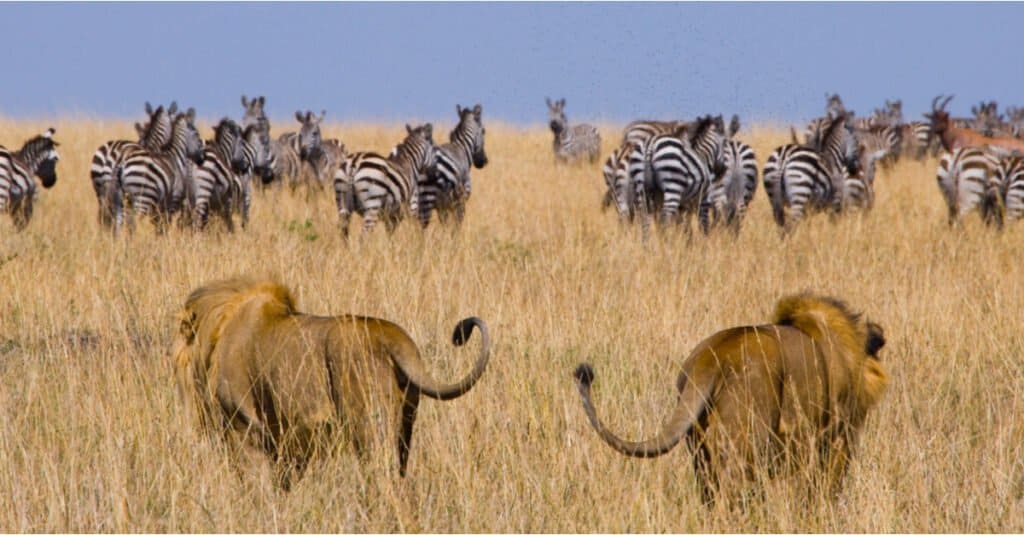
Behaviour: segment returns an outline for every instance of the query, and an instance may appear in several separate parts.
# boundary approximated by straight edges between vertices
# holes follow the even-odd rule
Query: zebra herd
[[[342,233],[347,237],[351,213],[362,215],[364,232],[370,232],[381,217],[390,232],[410,212],[426,227],[436,210],[443,222],[452,214],[457,224],[462,222],[471,190],[469,174],[471,167],[482,168],[487,162],[481,106],[455,108],[460,119],[447,144],[434,146],[431,123],[407,128],[408,135],[387,157],[371,152],[348,152],[342,141],[322,138],[320,125],[326,113],[295,112],[300,129],[272,139],[263,96],[251,99],[241,96],[244,113],[240,124],[226,117],[215,126],[213,139],[203,142],[194,124],[195,110],[179,111],[176,104],[154,108],[146,102],[147,123],[136,125],[139,141],[112,140],[98,148],[92,159],[91,180],[98,200],[100,224],[116,234],[123,225],[134,228],[133,216],[150,218],[160,234],[176,215],[180,226],[204,230],[212,213],[219,215],[230,232],[234,230],[233,216],[239,215],[243,229],[247,227],[254,183],[261,188],[305,188],[307,196],[333,185]]]
[[[307,198],[332,186],[342,233],[346,238],[352,214],[361,215],[365,234],[382,220],[390,233],[409,214],[427,227],[436,211],[441,222],[462,223],[471,191],[470,170],[487,166],[481,105],[455,108],[459,119],[446,144],[435,145],[432,124],[406,126],[406,136],[387,156],[373,152],[349,152],[340,139],[322,139],[320,125],[327,113],[295,112],[299,129],[272,139],[263,96],[250,99],[242,95],[242,121],[223,118],[213,129],[213,138],[204,141],[195,125],[195,110],[146,105],[147,122],[135,124],[138,140],[110,140],[94,151],[90,171],[101,226],[117,234],[122,227],[134,228],[134,218],[149,218],[161,234],[176,217],[180,227],[205,230],[212,214],[233,232],[235,216],[247,227],[254,189],[305,189]],[[838,94],[826,94],[825,115],[809,122],[801,140],[791,128],[791,142],[776,148],[767,158],[761,176],[776,224],[786,233],[809,214],[825,211],[835,216],[851,209],[872,209],[876,168],[889,168],[902,157],[940,156],[937,180],[953,225],[970,211],[979,211],[984,221],[999,226],[1024,217],[1024,108],[1009,108],[1002,114],[993,100],[972,107],[973,118],[951,118],[937,96],[924,122],[904,122],[901,101],[885,101],[885,106],[862,119],[846,108]],[[736,137],[741,128],[737,115],[727,125],[721,116],[704,115],[692,120],[640,120],[629,123],[602,168],[606,191],[602,207],[614,206],[621,222],[639,222],[645,238],[657,214],[658,226],[683,225],[688,235],[694,213],[704,234],[721,225],[737,234],[758,185],[758,163],[752,147]],[[52,127],[14,152],[0,147],[0,213],[11,213],[16,231],[25,228],[31,218],[37,178],[46,189],[56,182],[57,145]],[[599,159],[602,137],[593,125],[568,123],[564,99],[546,99],[556,164]]]
[[[1023,137],[1024,109],[1011,109],[1008,120],[998,114],[995,101],[974,107],[975,119],[954,119],[949,127],[936,123],[935,113],[924,115],[929,121],[904,123],[901,100],[889,101],[866,118],[858,118],[844,106],[838,94],[826,95],[825,116],[809,121],[802,142],[791,128],[791,142],[776,148],[768,157],[761,175],[776,224],[786,233],[809,213],[827,211],[834,216],[853,209],[870,210],[874,203],[874,181],[878,168],[890,168],[904,155],[920,161],[943,150],[937,181],[950,210],[950,224],[972,209],[980,209],[986,221],[1002,226],[1002,221],[1024,218],[1024,142],[1016,141]],[[648,236],[652,213],[658,212],[660,225],[682,223],[688,236],[690,217],[696,212],[704,234],[720,223],[737,232],[757,186],[757,161],[751,146],[735,138],[740,120],[734,115],[727,130],[721,116],[706,115],[691,121],[636,120],[625,127],[620,144],[611,152],[602,169],[606,190],[602,207],[615,206],[621,221],[630,223],[639,216],[644,237]],[[947,135],[958,128],[976,130],[980,135],[971,146],[951,146]],[[585,153],[568,151],[559,145],[561,129],[552,122],[557,160],[568,153],[580,160]],[[575,132],[588,132],[590,125],[576,125]],[[562,99],[558,111],[565,107]]]

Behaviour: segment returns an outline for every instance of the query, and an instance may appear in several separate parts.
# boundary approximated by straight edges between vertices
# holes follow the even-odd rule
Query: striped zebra
[[[764,186],[773,210],[773,216],[778,226],[786,233],[803,218],[806,211],[821,211],[831,207],[837,211],[836,193],[832,178],[824,165],[818,152],[812,148],[793,143],[779,147],[770,154],[762,173]],[[789,221],[787,221],[787,208],[789,212]]]
[[[144,125],[135,122],[135,128],[138,134],[138,142],[126,140],[114,140],[106,142],[96,150],[91,161],[90,175],[98,203],[98,220],[103,227],[110,228],[114,225],[115,203],[120,203],[121,192],[115,180],[114,169],[120,162],[123,155],[140,147],[156,151],[160,150],[170,139],[171,119],[177,111],[177,105],[174,101],[166,110],[162,105],[154,109],[147,101],[144,108],[150,120]]]
[[[204,229],[208,221],[210,210],[217,212],[222,218],[228,230],[233,232],[234,228],[232,214],[238,212],[242,213],[242,227],[246,227],[248,220],[248,208],[251,202],[250,175],[255,169],[258,157],[255,149],[250,145],[248,155],[245,147],[248,142],[239,125],[229,118],[223,118],[214,129],[214,139],[204,148],[203,163],[196,169],[189,197],[191,223],[196,231]],[[257,141],[261,134],[255,131],[256,127],[251,126],[246,129],[250,137],[255,133]]]
[[[866,130],[858,129],[854,130],[854,136],[860,147],[861,153],[873,155],[874,160],[877,160],[880,166],[885,169],[889,169],[897,162],[903,148],[902,129],[897,126],[877,126]]]
[[[673,121],[641,120],[637,120],[628,124],[625,128],[623,133],[622,142],[632,144],[643,143],[655,135],[667,134],[687,128],[691,123],[679,120]]]
[[[57,180],[56,167],[59,156],[56,149],[58,143],[52,139],[56,129],[50,128],[40,135],[36,136],[25,142],[20,150],[12,152],[0,145],[0,213],[9,213],[12,217],[15,228],[19,232],[27,226],[33,213],[33,205],[37,191],[35,177],[39,178],[44,188],[52,188]]]
[[[563,98],[553,103],[549,98],[545,100],[549,109],[549,125],[554,135],[553,146],[556,162],[563,163],[581,161],[584,157],[591,163],[596,162],[600,156],[601,139],[598,131],[594,126],[587,124],[579,124],[570,126],[564,112],[566,100]]]
[[[648,238],[652,211],[659,210],[659,225],[663,227],[670,222],[684,225],[684,230],[690,235],[690,217],[695,212],[701,213],[701,226],[706,228],[703,214],[706,209],[705,199],[713,171],[709,164],[717,161],[720,153],[715,153],[713,123],[711,116],[698,120],[691,133],[686,130],[653,137],[645,144],[635,146],[630,156],[628,169],[633,189],[633,209],[640,216],[644,239]]]
[[[129,210],[128,220],[129,230],[135,225],[130,213],[142,216],[150,216],[158,233],[163,233],[174,214],[180,210],[190,187],[194,169],[193,164],[202,165],[204,156],[203,143],[194,124],[195,112],[191,107],[187,112],[178,114],[172,121],[170,142],[160,151],[150,150],[139,146],[125,153],[115,168],[115,176],[124,201],[114,204],[115,231],[123,225],[125,218],[124,211]]]
[[[313,166],[309,163],[310,155],[320,150],[322,142],[320,126],[326,112],[322,111],[319,117],[315,116],[310,110],[304,113],[297,111],[295,116],[301,126],[299,131],[282,134],[271,147],[273,156],[271,161],[273,174],[289,186],[289,190],[293,193],[301,186],[305,186],[307,200],[312,192],[322,190],[324,185],[319,179]]]
[[[363,232],[368,235],[382,216],[390,234],[407,213],[419,214],[418,183],[421,177],[434,171],[437,165],[437,155],[432,136],[432,125],[428,123],[414,128],[406,124],[407,136],[396,148],[391,156],[385,157],[375,153],[355,153],[346,167],[347,172],[336,177],[335,182],[336,197],[342,234],[347,238],[350,217],[353,212],[358,212],[363,218]]]
[[[826,118],[831,119],[835,119],[842,116],[846,116],[848,113],[842,101],[841,97],[837,94],[833,94],[825,93],[826,101]]]
[[[976,209],[980,211],[983,219],[987,223],[998,223],[998,202],[1000,186],[997,175],[994,171],[999,165],[998,160],[986,150],[976,147],[962,147],[942,155],[937,172],[937,182],[948,209],[948,224],[953,227],[966,214]]]
[[[602,169],[605,184],[607,188],[602,204],[602,210],[610,206],[614,205],[618,214],[620,222],[632,222],[634,217],[633,200],[634,189],[632,185],[629,173],[629,161],[634,149],[639,145],[642,150],[643,142],[632,141],[624,139],[613,151],[606,161]]]
[[[318,182],[322,184],[332,183],[343,165],[345,165],[349,155],[346,150],[344,143],[336,139],[323,139],[319,149],[311,152],[308,161],[314,172]]]
[[[1006,220],[1011,222],[1024,217],[1024,156],[1015,154],[1000,161],[996,171]]]
[[[712,210],[713,224],[723,223],[732,229],[734,235],[738,233],[747,208],[757,188],[758,174],[756,157],[752,148],[747,144],[734,138],[740,127],[738,116],[733,116],[727,136],[722,145],[722,161],[724,170],[715,176],[710,185],[707,202]]]
[[[489,162],[484,147],[485,129],[482,123],[482,106],[478,104],[471,108],[455,107],[460,121],[450,133],[450,142],[437,147],[437,164],[434,172],[421,177],[419,185],[419,216],[421,224],[425,227],[429,224],[433,210],[437,209],[439,218],[442,223],[446,221],[449,214],[453,214],[456,225],[460,225],[464,217],[466,204],[471,194],[470,171],[472,167],[481,169]]]
[[[265,112],[265,96],[259,96],[250,100],[242,94],[241,103],[245,110],[241,124],[242,129],[253,126],[270,140],[270,158],[268,164],[271,174],[261,183],[264,188],[272,183],[278,189],[287,183],[293,193],[300,184],[310,185],[315,182],[317,176],[312,166],[307,164],[312,152],[319,148],[321,141],[320,123],[326,114],[324,110],[318,118],[308,110],[305,114],[298,110],[295,115],[301,126],[300,131],[283,134],[276,139],[271,138],[270,130],[271,126]]]

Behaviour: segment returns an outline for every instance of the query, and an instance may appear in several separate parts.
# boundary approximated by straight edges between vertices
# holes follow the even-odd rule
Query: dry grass
[[[759,190],[740,238],[720,234],[688,244],[677,235],[642,245],[635,230],[621,231],[613,214],[598,211],[603,186],[598,166],[553,167],[548,131],[488,124],[489,167],[474,173],[474,194],[461,234],[433,226],[425,233],[407,223],[389,240],[383,231],[345,247],[337,230],[333,199],[256,198],[250,230],[233,234],[155,236],[147,223],[131,238],[115,240],[99,231],[87,169],[93,150],[106,139],[131,136],[131,124],[78,119],[56,124],[62,155],[57,186],[43,193],[28,231],[13,236],[7,215],[0,224],[0,313],[0,529],[15,531],[909,531],[1024,531],[1024,362],[1019,313],[1024,297],[1020,224],[999,236],[971,217],[962,230],[949,230],[934,178],[935,163],[906,162],[879,179],[876,211],[830,223],[825,215],[812,218],[787,242],[778,238],[763,190]],[[441,378],[454,378],[468,371],[478,344],[455,351],[446,338],[457,319],[476,313],[489,323],[495,343],[491,367],[477,387],[458,401],[422,403],[407,479],[361,467],[350,452],[322,462],[288,495],[274,489],[264,468],[239,479],[219,446],[181,424],[181,406],[168,363],[175,313],[192,287],[236,273],[274,273],[293,287],[304,310],[320,313],[352,312],[387,317],[407,328]],[[595,400],[610,426],[631,437],[650,434],[668,412],[681,360],[697,341],[723,327],[765,321],[780,294],[809,288],[840,296],[885,326],[889,344],[881,353],[893,376],[891,390],[870,418],[840,501],[807,503],[782,484],[769,488],[765,505],[736,511],[701,506],[685,446],[655,460],[627,459],[602,444],[586,422],[570,373],[582,359],[596,366]],[[324,135],[341,137],[351,148],[388,150],[403,134],[401,126],[330,127]],[[49,124],[0,121],[0,142],[14,146]],[[763,127],[746,134],[762,159],[787,133]],[[608,150],[618,131],[610,126],[603,129]]]

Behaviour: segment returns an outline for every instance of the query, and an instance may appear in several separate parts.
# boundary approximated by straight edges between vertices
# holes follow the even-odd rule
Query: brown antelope
[[[1016,150],[1024,153],[1024,141],[1013,137],[1005,136],[990,137],[966,128],[961,128],[953,125],[945,108],[953,96],[947,97],[941,104],[937,105],[941,95],[932,100],[932,113],[924,115],[931,121],[931,127],[933,134],[939,138],[944,149],[951,152],[956,149],[966,147],[977,147],[988,146],[998,152],[1004,151],[1008,153]]]

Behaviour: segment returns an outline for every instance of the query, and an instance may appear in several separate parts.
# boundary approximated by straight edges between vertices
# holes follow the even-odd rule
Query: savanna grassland
[[[446,532],[589,531],[1024,531],[1024,342],[1021,311],[1024,300],[1024,224],[997,234],[969,216],[962,228],[950,229],[934,177],[936,162],[905,161],[877,178],[875,211],[830,222],[824,214],[809,219],[787,240],[780,239],[760,184],[738,240],[724,232],[691,241],[673,232],[642,244],[637,229],[620,229],[614,213],[599,210],[604,186],[598,165],[555,167],[546,128],[521,129],[486,121],[489,166],[473,172],[473,194],[462,231],[403,224],[390,239],[384,231],[342,242],[332,194],[309,200],[286,193],[255,195],[249,229],[232,234],[216,229],[202,236],[177,231],[159,238],[145,221],[134,235],[113,239],[99,228],[88,172],[92,152],[106,139],[135,138],[130,123],[82,119],[56,121],[60,177],[54,189],[42,191],[29,229],[15,235],[8,215],[0,223],[0,531],[417,531]],[[323,314],[356,313],[390,318],[411,333],[436,375],[449,381],[467,372],[480,345],[477,337],[458,350],[448,340],[457,320],[476,314],[488,323],[495,344],[489,369],[474,389],[458,400],[421,402],[407,478],[359,461],[348,449],[315,464],[290,494],[274,489],[266,465],[256,465],[238,477],[221,445],[186,424],[169,357],[179,308],[196,285],[237,274],[271,274],[292,287],[303,310]],[[702,506],[685,444],[657,460],[627,459],[602,443],[586,421],[570,372],[584,359],[596,367],[595,404],[610,427],[629,438],[651,435],[669,411],[681,361],[698,341],[724,327],[766,321],[780,295],[808,289],[837,295],[884,326],[888,344],[880,353],[892,376],[890,389],[869,420],[839,500],[808,500],[783,482],[768,486],[764,503],[739,510]],[[402,125],[324,125],[324,137],[339,137],[352,150],[388,150],[404,136]],[[781,127],[749,129],[738,136],[752,143],[761,162],[788,135]],[[0,143],[14,148],[50,123],[1,120]],[[602,127],[606,155],[620,134],[616,125]],[[451,121],[436,125],[435,139],[446,140]]]

